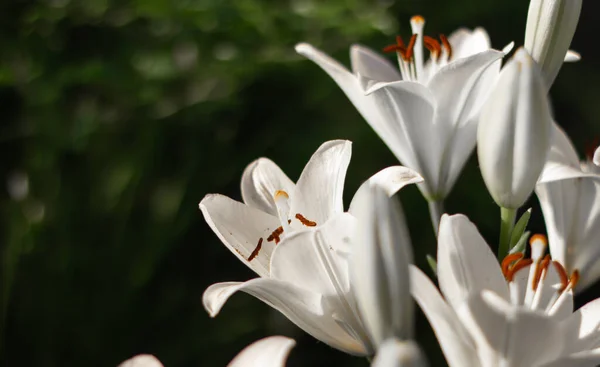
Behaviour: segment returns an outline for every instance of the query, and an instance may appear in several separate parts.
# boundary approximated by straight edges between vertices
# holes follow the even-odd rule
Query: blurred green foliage
[[[208,192],[219,192],[239,199],[239,179],[246,164],[260,156],[270,156],[294,179],[317,146],[327,139],[344,138],[354,141],[354,156],[347,181],[347,197],[373,172],[397,162],[328,77],[314,65],[296,55],[292,47],[299,41],[312,42],[346,63],[348,45],[359,42],[380,49],[398,32],[408,32],[406,20],[415,12],[427,16],[429,33],[448,32],[460,26],[486,26],[498,48],[512,40],[521,43],[527,6],[524,1],[344,0],[321,2],[314,0],[147,0],[127,1],[93,0],[11,0],[0,5],[0,124],[1,176],[6,188],[0,196],[1,230],[0,361],[7,366],[111,366],[141,351],[155,354],[168,366],[223,366],[240,350],[255,339],[274,334],[290,335],[299,341],[289,365],[366,365],[365,360],[345,356],[312,339],[267,306],[246,295],[235,295],[215,320],[209,319],[200,302],[203,290],[214,281],[246,280],[254,275],[227,252],[203,221],[196,204]],[[599,5],[587,2],[575,45],[585,58],[579,65],[566,67],[553,90],[557,117],[580,147],[592,132],[599,133],[596,101],[600,95],[600,75],[594,67],[600,56],[590,40],[597,34],[586,18]],[[473,161],[467,168],[448,204],[448,210],[472,215],[490,240],[497,235],[497,215]],[[419,263],[435,248],[425,205],[415,188],[408,188],[401,194],[413,236]],[[434,366],[443,363],[431,331],[421,316],[418,322],[418,336],[429,352]],[[540,215],[534,211],[533,230],[543,231]]]

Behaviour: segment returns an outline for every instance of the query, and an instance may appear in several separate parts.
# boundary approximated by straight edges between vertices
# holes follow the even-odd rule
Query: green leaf
[[[531,233],[530,231],[527,231],[523,233],[518,241],[513,248],[509,251],[510,254],[518,252],[525,252],[525,248],[529,237]]]
[[[518,242],[520,242],[525,231],[528,223],[530,219],[532,210],[531,208],[524,212],[520,218],[515,225],[511,234],[510,243],[509,248],[514,249]],[[513,249],[509,252],[513,254]]]
[[[426,255],[427,261],[434,274],[437,276],[437,263],[436,259],[432,256],[428,254]]]

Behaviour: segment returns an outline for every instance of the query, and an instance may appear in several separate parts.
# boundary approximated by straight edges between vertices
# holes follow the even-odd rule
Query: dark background
[[[301,41],[311,42],[347,64],[349,45],[360,42],[377,50],[394,41],[395,34],[410,35],[409,17],[419,13],[427,19],[426,34],[449,33],[460,26],[485,26],[496,49],[513,40],[522,45],[528,2],[521,0],[379,0],[291,0],[136,0],[4,0],[0,6],[0,156],[1,274],[0,291],[0,362],[7,366],[113,366],[139,352],[154,353],[167,367],[223,366],[248,343],[269,335],[288,335],[298,340],[288,365],[367,366],[366,360],[342,354],[313,339],[260,301],[244,294],[234,295],[216,319],[210,319],[200,303],[203,290],[215,281],[248,280],[255,275],[228,252],[205,223],[197,205],[205,194],[216,192],[240,199],[239,182],[244,167],[256,157],[267,156],[277,162],[295,181],[312,152],[325,140],[340,138],[353,140],[353,154],[346,185],[346,204],[363,179],[397,161],[328,76],[314,64],[296,55],[292,46]],[[600,134],[600,54],[598,46],[598,1],[584,1],[582,17],[572,47],[583,54],[583,62],[564,66],[551,92],[557,119],[566,129],[581,152]],[[484,187],[473,156],[446,204],[449,212],[463,212],[472,217],[491,244],[498,236],[498,210]],[[401,193],[419,263],[435,247],[425,201],[412,186]],[[418,337],[434,366],[445,363],[428,325],[419,314]],[[545,232],[535,197],[532,229]],[[598,287],[579,297],[580,303],[600,293]]]

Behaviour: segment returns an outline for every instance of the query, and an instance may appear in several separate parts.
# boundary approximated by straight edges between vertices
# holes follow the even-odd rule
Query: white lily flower
[[[424,356],[418,345],[412,341],[403,341],[396,339],[388,339],[383,343],[378,352],[371,365],[371,367],[427,367],[428,365]]]
[[[270,337],[264,338],[251,344],[245,348],[229,363],[227,367],[284,367],[289,354],[291,350],[296,344],[294,340],[283,336],[274,336]]]
[[[579,279],[576,273],[569,278],[564,268],[557,262],[544,255],[546,248],[545,237],[537,235],[531,238],[531,259],[524,259],[522,253],[510,254],[500,265],[488,245],[471,222],[463,215],[446,216],[442,217],[438,242],[438,277],[441,294],[428,277],[416,267],[411,268],[411,291],[433,328],[443,351],[450,366],[529,366],[533,367],[584,366],[594,366],[600,363],[600,299],[596,299],[573,313],[573,288]]]
[[[567,52],[573,38],[579,19],[583,0],[531,0],[528,14],[525,38],[525,47],[534,59],[540,66],[543,72],[546,84],[548,88],[552,85],[564,61],[571,61],[573,53]]]
[[[600,278],[600,249],[597,242],[600,237],[600,168],[589,161],[585,162],[580,162],[574,147],[565,133],[555,123],[553,143],[545,168],[536,187],[536,191],[544,217],[550,244],[550,253],[557,260],[571,273],[577,270],[582,277],[577,290],[582,290]]]
[[[261,339],[251,344],[242,350],[226,367],[284,367],[289,354],[291,350],[295,345],[295,340],[281,336],[274,336]],[[118,367],[163,367],[163,365],[156,357],[146,354],[142,354],[136,356],[121,363]]]
[[[116,367],[163,367],[162,363],[158,359],[152,355],[146,354],[140,354],[129,359],[121,363]]]
[[[600,147],[598,147],[595,152],[593,158],[593,163],[598,166],[600,166]]]
[[[348,236],[355,223],[353,215],[343,212],[342,194],[345,175],[351,154],[351,143],[347,141],[329,141],[320,147],[307,164],[296,185],[271,161],[263,158],[252,163],[245,171],[242,180],[242,194],[245,204],[220,195],[207,195],[199,205],[208,224],[227,247],[260,277],[244,282],[227,282],[211,285],[203,295],[204,306],[212,317],[216,316],[229,297],[237,291],[243,291],[256,297],[283,313],[291,321],[310,334],[333,347],[352,354],[361,355],[372,354],[371,343],[363,328],[351,289],[348,272],[347,243],[339,240]],[[418,182],[423,178],[405,167],[389,167],[374,176],[363,185],[385,184],[391,195],[406,184]]]
[[[504,208],[516,209],[523,205],[533,191],[536,183],[546,161],[551,142],[552,122],[550,107],[546,91],[539,68],[524,49],[520,49],[503,69],[497,84],[482,110],[477,137],[477,149],[481,172],[488,190],[498,205]]]
[[[477,115],[499,72],[501,59],[510,49],[511,45],[502,52],[490,49],[490,42],[487,34],[481,27],[473,31],[460,29],[447,38],[442,36],[440,42],[423,34],[425,20],[418,15],[410,20],[414,34],[408,46],[398,37],[398,44],[387,49],[397,51],[400,71],[385,59],[366,47],[355,45],[350,50],[352,71],[311,45],[303,43],[296,45],[297,52],[313,61],[332,77],[366,120],[399,160],[402,164],[415,170],[424,177],[424,182],[418,186],[426,198],[431,201],[440,201],[448,194],[475,146],[476,137]],[[431,58],[426,62],[423,46],[430,50]]]
[[[352,278],[360,313],[368,333],[378,350],[387,339],[396,338],[403,340],[413,339],[413,304],[410,296],[409,265],[412,261],[412,252],[409,234],[401,208],[389,198],[387,193],[374,185],[368,192],[358,196],[356,206],[357,230],[351,256]]]

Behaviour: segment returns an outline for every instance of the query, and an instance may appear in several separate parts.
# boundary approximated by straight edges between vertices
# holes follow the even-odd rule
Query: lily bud
[[[428,365],[424,356],[418,345],[412,341],[400,341],[396,339],[389,339],[384,342],[378,352],[371,366],[372,367],[425,367]]]
[[[503,208],[516,209],[523,205],[532,192],[546,161],[551,142],[552,116],[545,86],[539,67],[524,49],[520,49],[504,68],[495,87],[483,108],[480,118],[477,137],[479,165],[487,188],[497,204]]]
[[[401,340],[411,339],[412,335],[413,306],[409,286],[409,264],[412,260],[410,240],[401,208],[388,197],[384,190],[377,186],[373,186],[357,199],[355,215],[358,220],[356,242],[352,254],[352,273],[358,306],[365,327],[374,345],[379,349],[385,340],[396,337]]]
[[[598,147],[595,152],[594,155],[593,159],[593,163],[598,166],[600,166],[600,147]]]
[[[579,20],[583,0],[531,0],[528,14],[525,38],[525,47],[532,57],[541,67],[548,89],[552,85],[565,59]]]

